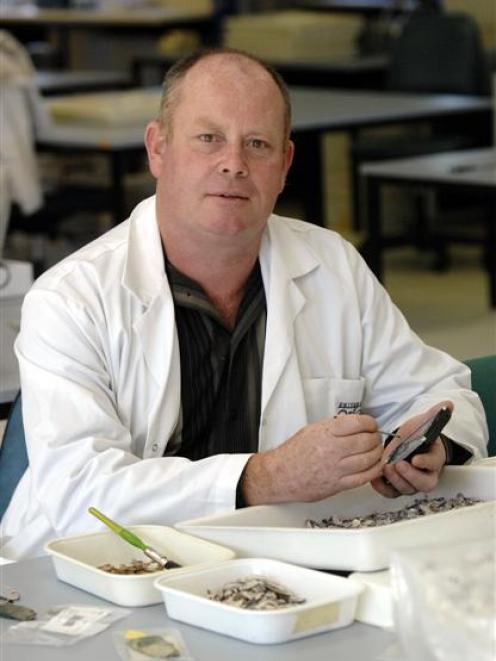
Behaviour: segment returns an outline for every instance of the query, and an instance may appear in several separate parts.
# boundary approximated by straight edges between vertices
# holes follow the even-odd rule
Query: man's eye
[[[211,143],[215,141],[215,135],[213,134],[202,134],[200,135],[199,136],[199,140],[202,142],[207,143]]]
[[[249,141],[249,145],[257,150],[266,148],[268,146],[266,142],[265,141],[261,139],[254,138]]]

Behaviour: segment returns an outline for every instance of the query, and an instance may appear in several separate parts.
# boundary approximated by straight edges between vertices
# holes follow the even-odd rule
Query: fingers
[[[416,492],[430,492],[437,485],[439,477],[439,471],[422,471],[417,469],[407,462],[399,462],[396,469],[403,479],[413,486]]]
[[[413,457],[411,462],[413,466],[419,470],[428,471],[440,471],[446,462],[446,453],[443,442],[438,437],[431,447],[428,452],[419,454]]]
[[[414,473],[419,472],[412,468],[411,465],[404,461],[401,461],[393,466],[386,463],[383,467],[383,477],[398,494],[407,495],[412,495],[418,490],[410,481],[412,475],[408,469],[412,469]]]
[[[340,483],[342,490],[352,489],[374,481],[380,478],[382,471],[382,463],[380,460],[366,470],[345,475],[341,478]]]
[[[383,476],[371,480],[371,484],[372,488],[382,495],[388,498],[395,498],[402,495],[399,491],[392,486]]]
[[[332,418],[328,418],[324,421],[331,430],[334,436],[345,436],[357,434],[364,432],[372,433],[377,431],[377,423],[374,418],[368,415],[356,414],[350,414],[346,415],[339,415]]]
[[[418,470],[406,461],[401,461],[394,465],[383,465],[382,476],[377,479],[372,481],[372,487],[384,496],[389,498],[393,498],[403,495],[412,495],[418,492],[428,493],[434,489],[438,482],[439,476],[439,471],[428,471]]]
[[[381,439],[377,431],[377,424],[374,418],[368,415],[354,414],[348,415],[340,415],[332,418],[328,418],[313,424],[314,431],[326,438],[336,447],[340,448],[344,455],[352,455],[365,453],[377,447],[382,447]]]
[[[268,488],[264,488],[265,497],[271,498],[273,502],[296,500],[308,501],[321,499],[349,488],[362,485],[379,476],[382,469],[382,449],[375,420],[369,416],[361,415],[344,415],[337,418],[327,418],[302,428],[283,444],[264,454],[265,467],[270,476],[265,482],[270,485],[270,494]],[[258,486],[261,480],[259,470],[257,477]]]
[[[394,465],[384,464],[383,469],[383,476],[390,484],[395,489],[401,494],[412,494],[418,492],[428,492],[435,488],[438,482],[440,473],[445,461],[446,456],[442,442],[437,440],[429,452],[414,457],[411,464],[405,461],[401,461]]]
[[[393,465],[386,463],[387,459],[402,441],[400,437],[389,443],[384,453],[383,479],[376,480],[372,485],[376,491],[387,497],[393,497],[400,494],[409,495],[418,492],[430,492],[437,484],[440,473],[446,461],[446,453],[444,445],[438,437],[427,452],[416,455],[412,458],[411,462],[401,461]],[[442,400],[423,413],[415,416],[407,421],[397,430],[401,437],[405,438],[417,429],[444,407],[453,410],[454,406],[450,400]]]
[[[376,441],[375,445],[370,441],[371,447],[360,452],[355,452],[343,458],[340,463],[340,469],[343,474],[362,473],[377,465],[379,469],[379,473],[381,472],[383,451],[382,446],[378,445]]]

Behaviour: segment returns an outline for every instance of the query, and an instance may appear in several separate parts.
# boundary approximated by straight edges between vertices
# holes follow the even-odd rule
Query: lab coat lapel
[[[293,327],[294,321],[304,305],[305,300],[298,287],[293,281],[285,278],[275,277],[271,278],[269,294],[267,298],[268,307],[265,348],[264,353],[263,383],[262,394],[262,410],[265,409],[278,383],[291,355],[293,348],[294,331]]]
[[[122,283],[141,301],[143,313],[133,324],[134,331],[139,339],[145,363],[156,388],[148,414],[149,421],[147,443],[153,445],[159,444],[159,449],[163,450],[167,439],[171,436],[178,419],[180,407],[180,366],[179,347],[175,323],[173,299],[166,276],[160,235],[155,215],[155,198],[152,197],[140,204],[131,217],[128,250],[128,257]]]
[[[306,304],[306,299],[298,284],[298,278],[318,267],[319,264],[314,255],[309,253],[293,253],[294,247],[292,241],[280,218],[274,221],[272,216],[262,242],[260,260],[267,302],[267,321],[262,384],[260,450],[266,450],[288,437],[293,431],[306,423],[307,417],[299,367],[294,342],[294,329],[295,321]]]
[[[165,281],[163,290],[154,300],[145,313],[135,324],[135,331],[140,340],[146,365],[156,385],[156,394],[153,398],[149,413],[148,440],[161,443],[165,448],[165,442],[172,434],[177,423],[180,407],[180,364],[179,347],[175,324],[173,303],[168,286]]]

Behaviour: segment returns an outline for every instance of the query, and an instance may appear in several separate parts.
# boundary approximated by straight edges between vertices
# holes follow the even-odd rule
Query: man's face
[[[259,237],[282,189],[292,159],[293,145],[287,140],[284,127],[284,105],[280,91],[267,72],[250,60],[216,55],[200,61],[187,74],[180,87],[178,102],[173,111],[166,138],[164,128],[155,123],[148,126],[146,138],[151,172],[157,179],[157,209],[160,224],[167,234],[168,228],[190,238],[203,236],[252,238]]]

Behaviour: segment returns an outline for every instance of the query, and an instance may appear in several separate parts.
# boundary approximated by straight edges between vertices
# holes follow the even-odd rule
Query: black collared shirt
[[[181,377],[181,421],[165,452],[195,460],[221,453],[248,453],[257,451],[260,414],[263,353],[266,319],[266,302],[259,262],[258,261],[249,277],[233,331],[226,328],[219,314],[201,287],[167,262],[166,269],[173,297],[180,351]]]

